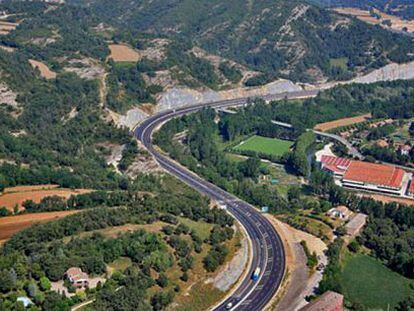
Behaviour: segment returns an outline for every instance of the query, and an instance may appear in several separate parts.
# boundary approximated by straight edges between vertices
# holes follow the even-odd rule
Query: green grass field
[[[256,135],[251,137],[234,148],[235,151],[252,151],[260,153],[263,153],[271,155],[280,156],[289,151],[294,142],[283,140],[257,136]]]
[[[383,310],[387,310],[389,304],[389,310],[395,310],[396,305],[405,298],[414,292],[410,288],[411,281],[385,267],[381,262],[370,256],[361,254],[353,255],[347,254],[344,263],[344,267],[342,275],[342,284],[345,295],[351,301],[360,303],[368,309]]]

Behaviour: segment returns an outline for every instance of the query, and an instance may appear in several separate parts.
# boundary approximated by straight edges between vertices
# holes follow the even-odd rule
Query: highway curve
[[[285,253],[281,239],[272,225],[256,208],[214,185],[204,180],[159,152],[152,145],[152,133],[162,124],[173,118],[196,112],[204,107],[221,108],[244,105],[247,101],[246,97],[239,99],[203,104],[162,112],[149,118],[136,127],[134,134],[146,147],[160,165],[171,174],[175,176],[201,193],[206,195],[215,200],[223,202],[229,211],[245,229],[252,243],[252,262],[247,275],[230,297],[220,304],[215,310],[226,310],[226,306],[231,302],[233,306],[231,310],[262,310],[272,298],[280,286],[283,278],[285,267]],[[317,91],[302,91],[262,97],[268,100],[274,100],[286,98],[297,98],[312,95],[316,95]],[[257,267],[261,268],[260,278],[257,282],[252,281],[251,276]]]

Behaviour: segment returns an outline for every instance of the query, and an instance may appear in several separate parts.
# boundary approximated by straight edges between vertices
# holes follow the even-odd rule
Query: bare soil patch
[[[33,60],[34,59],[29,59],[29,61],[33,68],[38,68],[40,72],[41,76],[47,79],[51,79],[56,78],[56,73],[53,71],[49,69],[47,65],[39,61]]]
[[[60,218],[80,212],[79,210],[73,210],[69,211],[49,212],[45,213],[25,214],[0,218],[0,245],[2,244],[13,235],[18,232],[33,225],[33,224],[45,222],[53,220]]]
[[[5,21],[0,21],[0,34],[3,35],[7,34],[16,29],[16,27],[20,24],[16,23],[13,23]]]
[[[364,114],[366,115],[356,116],[358,117],[345,118],[332,121],[318,124],[314,127],[315,130],[324,131],[322,132],[327,131],[336,128],[344,126],[352,125],[354,124],[363,122],[372,117],[372,115],[370,114]]]
[[[109,48],[111,52],[109,58],[113,59],[116,62],[136,62],[141,59],[141,55],[138,52],[127,45],[123,44],[111,44],[110,43]]]
[[[414,32],[414,21],[410,20],[406,20],[402,19],[397,16],[387,14],[378,10],[374,10],[381,18],[376,18],[370,15],[369,11],[352,8],[337,8],[334,9],[337,13],[355,16],[358,19],[367,23],[376,25],[380,25],[384,28],[392,28],[390,29],[401,31],[406,28],[408,32]],[[391,21],[391,27],[383,25],[382,22],[386,20]]]
[[[12,212],[16,204],[20,211],[23,209],[22,205],[25,201],[30,200],[34,201],[35,203],[39,203],[43,198],[53,196],[57,196],[61,197],[65,199],[69,199],[73,195],[77,195],[91,192],[93,190],[83,189],[76,189],[74,190],[70,189],[60,188],[41,190],[34,190],[30,191],[29,188],[23,188],[24,190],[20,192],[10,192],[10,187],[4,194],[0,196],[0,206],[5,207]]]
[[[67,65],[63,69],[68,72],[72,72],[76,74],[81,78],[89,80],[99,79],[101,80],[105,80],[106,73],[105,69],[96,59],[88,58],[81,59],[72,59],[67,61]]]
[[[0,49],[1,49],[10,53],[14,52],[16,49],[11,47],[0,45]]]

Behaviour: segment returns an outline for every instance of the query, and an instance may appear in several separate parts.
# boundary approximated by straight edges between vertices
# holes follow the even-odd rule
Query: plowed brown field
[[[345,118],[332,121],[318,124],[314,127],[315,130],[324,131],[322,132],[327,131],[331,129],[338,128],[338,127],[351,125],[363,122],[372,117],[372,115],[370,114],[364,114],[366,115],[356,116],[358,117]]]
[[[79,210],[73,210],[69,211],[49,212],[45,213],[25,214],[0,218],[0,244],[2,244],[14,234],[24,229],[33,225],[33,224],[45,222],[53,220],[60,218],[80,212]]]

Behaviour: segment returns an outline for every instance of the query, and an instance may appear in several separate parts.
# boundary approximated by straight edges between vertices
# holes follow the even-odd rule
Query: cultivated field
[[[345,296],[354,302],[358,302],[370,310],[395,310],[396,305],[402,300],[414,293],[410,287],[411,281],[385,267],[381,262],[367,255],[358,254],[354,255],[348,254],[345,264],[341,279],[341,284],[344,290]]]
[[[22,209],[22,205],[25,201],[30,200],[34,201],[35,203],[39,203],[43,198],[53,196],[58,196],[67,199],[71,196],[91,192],[91,190],[83,189],[74,189],[76,190],[62,188],[58,188],[52,185],[44,185],[40,186],[22,186],[10,188],[5,188],[4,194],[0,195],[0,207],[6,207],[8,210],[13,211],[16,204],[20,211]],[[55,187],[55,188],[50,188],[50,186]]]
[[[387,20],[391,21],[392,25],[391,24],[391,29],[401,31],[406,27],[408,32],[414,32],[414,21],[406,20],[401,19],[397,16],[387,14],[377,10],[374,11],[381,17],[379,19],[375,18],[376,17],[371,16],[369,11],[362,10],[354,8],[336,8],[335,11],[341,14],[351,15],[354,16],[360,20],[370,24],[380,25],[386,28],[382,23],[383,21]]]
[[[363,122],[372,117],[372,115],[370,114],[366,114],[364,115],[353,117],[340,119],[323,123],[317,124],[314,128],[315,130],[324,131],[322,132],[327,131],[336,128],[344,126],[352,125],[354,124]]]
[[[141,57],[139,53],[128,46],[123,44],[111,44],[110,43],[109,48],[111,52],[109,58],[113,59],[116,62],[137,62]]]
[[[47,79],[52,79],[56,77],[56,73],[49,69],[46,64],[42,63],[42,62],[31,59],[29,59],[29,61],[33,68],[38,68],[40,72],[41,76]]]
[[[37,223],[45,222],[53,220],[80,212],[75,210],[69,211],[63,211],[42,213],[28,214],[19,215],[0,218],[0,244],[2,244],[14,234],[20,231]]]
[[[234,148],[235,151],[253,151],[258,153],[262,153],[270,155],[281,156],[285,153],[289,151],[293,144],[293,142],[289,141],[258,136],[253,136],[251,137]]]

